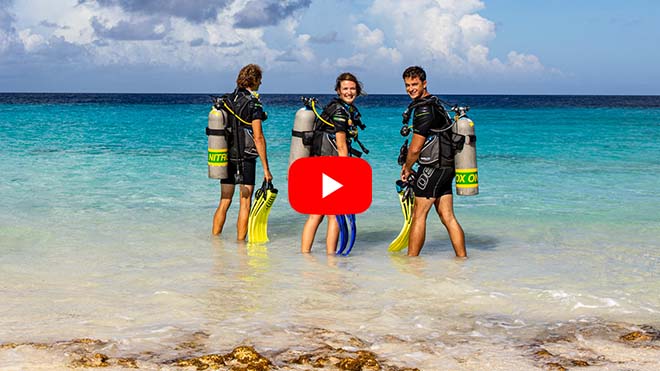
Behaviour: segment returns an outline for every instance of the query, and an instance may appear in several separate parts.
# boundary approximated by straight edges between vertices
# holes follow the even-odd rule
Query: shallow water
[[[386,252],[403,221],[392,181],[397,178],[400,114],[407,100],[400,96],[371,96],[358,101],[368,128],[360,138],[373,152],[366,157],[374,169],[374,199],[371,209],[358,217],[358,242],[350,257],[325,257],[322,228],[311,256],[299,255],[299,237],[305,218],[288,207],[286,185],[290,122],[298,105],[294,96],[264,96],[270,117],[265,128],[278,197],[270,217],[268,245],[254,246],[234,242],[236,209],[230,210],[225,237],[210,237],[210,223],[218,198],[218,183],[206,178],[205,96],[117,96],[3,95],[0,109],[0,271],[0,370],[69,368],[78,351],[74,339],[101,339],[91,349],[115,357],[133,357],[145,369],[169,369],[174,358],[229,352],[238,345],[251,345],[282,369],[308,369],[312,366],[289,362],[294,354],[365,350],[375,353],[383,367],[415,367],[421,370],[532,369],[583,360],[596,370],[656,370],[660,360],[656,329],[660,327],[658,176],[660,169],[660,98],[628,97],[445,97],[470,104],[477,127],[481,194],[475,197],[455,197],[456,213],[466,232],[469,260],[456,260],[440,220],[430,218],[427,243],[419,259]],[[624,341],[620,337],[635,330],[651,335],[643,341]],[[539,349],[546,349],[553,357],[538,356]]]

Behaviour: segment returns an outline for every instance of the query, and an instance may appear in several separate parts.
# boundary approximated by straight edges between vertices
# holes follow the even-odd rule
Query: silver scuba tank
[[[296,160],[300,158],[308,157],[311,155],[313,135],[313,130],[315,118],[314,112],[310,109],[303,107],[296,112],[294,122],[290,147],[289,166]]]
[[[456,177],[456,191],[457,195],[466,196],[476,195],[479,193],[477,161],[476,154],[476,138],[474,126],[474,122],[467,116],[468,106],[462,107],[453,106],[452,109],[455,113],[454,119],[456,123],[453,128],[453,134],[464,138],[463,144],[457,150],[454,156]]]
[[[218,110],[214,106],[209,113],[208,118],[208,125],[207,129],[208,141],[208,177],[212,179],[224,179],[228,178],[228,147],[224,132],[227,120],[226,112],[223,110]]]

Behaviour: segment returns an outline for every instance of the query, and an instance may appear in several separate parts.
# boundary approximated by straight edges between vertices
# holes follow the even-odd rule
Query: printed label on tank
[[[228,160],[227,149],[222,149],[218,150],[214,149],[208,149],[208,166],[227,166]]]
[[[456,188],[471,188],[478,187],[478,174],[477,169],[456,169]]]

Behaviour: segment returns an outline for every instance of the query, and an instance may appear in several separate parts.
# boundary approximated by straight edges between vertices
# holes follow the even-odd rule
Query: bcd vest
[[[437,97],[433,96],[420,101],[414,102],[409,105],[407,112],[412,112],[422,106],[431,105],[432,111],[434,127],[430,129],[430,135],[426,138],[419,155],[418,162],[420,165],[434,167],[454,167],[454,163],[455,145],[451,129],[453,125],[453,121],[451,120],[443,106],[439,103]]]
[[[232,93],[225,96],[223,100],[227,107],[222,107],[227,111],[228,125],[226,126],[225,133],[229,149],[229,160],[235,162],[242,160],[251,160],[257,158],[258,154],[254,140],[249,109],[249,105],[253,97],[250,93],[244,90],[237,89]]]

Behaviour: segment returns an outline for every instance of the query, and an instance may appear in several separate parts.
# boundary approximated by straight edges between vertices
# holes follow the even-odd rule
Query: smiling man
[[[454,164],[454,156],[451,132],[452,123],[438,99],[427,91],[426,73],[421,67],[411,66],[404,71],[403,76],[406,91],[412,100],[407,111],[411,113],[413,118],[412,124],[413,136],[405,162],[402,167],[401,175],[402,181],[407,181],[410,175],[414,176],[413,190],[415,195],[415,200],[408,246],[408,256],[418,256],[424,244],[426,229],[426,220],[431,207],[434,206],[443,224],[447,230],[457,257],[463,258],[467,257],[463,231],[454,214],[453,207],[452,182],[455,175]],[[413,172],[412,167],[417,161],[419,165],[417,171]]]

